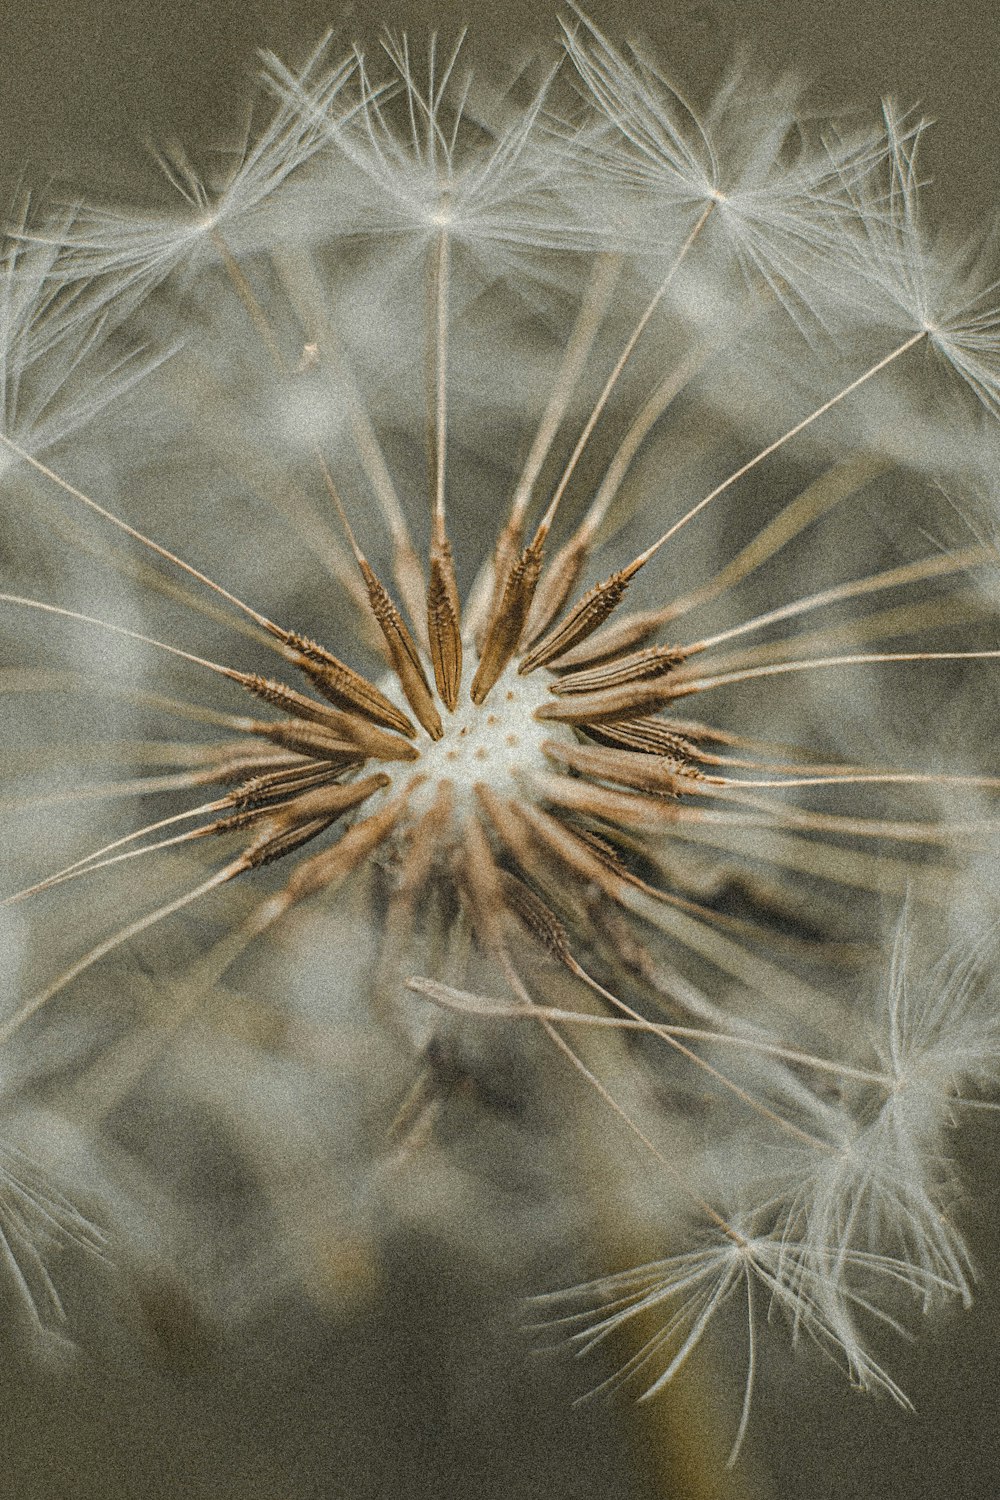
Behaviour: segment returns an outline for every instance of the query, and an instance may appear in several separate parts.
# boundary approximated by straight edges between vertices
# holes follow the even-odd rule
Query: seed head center
[[[410,800],[411,815],[419,815],[434,799],[442,782],[450,782],[457,814],[474,809],[474,787],[480,782],[504,798],[523,794],[524,773],[548,769],[548,763],[541,747],[546,740],[574,737],[567,726],[537,719],[534,711],[550,699],[551,674],[542,670],[520,677],[513,662],[503,672],[482,706],[474,704],[465,685],[454,713],[442,713],[444,733],[439,741],[420,735],[420,760],[414,768],[427,779]]]

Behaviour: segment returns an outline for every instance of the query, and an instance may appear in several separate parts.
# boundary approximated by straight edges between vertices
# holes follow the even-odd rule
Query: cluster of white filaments
[[[406,44],[388,46],[392,77],[377,84],[357,54],[324,72],[321,51],[299,75],[268,59],[278,114],[217,195],[179,158],[169,170],[193,212],[187,219],[86,208],[62,224],[22,229],[4,268],[5,486],[20,479],[75,546],[90,525],[136,595],[200,612],[201,634],[173,636],[10,589],[0,599],[37,624],[65,623],[185,674],[179,695],[146,693],[145,707],[207,730],[166,744],[122,740],[139,771],[99,795],[171,800],[16,892],[11,902],[125,875],[132,900],[157,861],[217,854],[185,886],[101,936],[0,1021],[0,1043],[58,1018],[85,975],[231,882],[251,895],[173,988],[221,993],[254,945],[310,900],[332,912],[363,890],[375,951],[371,1023],[418,1035],[418,1085],[392,1132],[412,1152],[433,1133],[445,1046],[487,1024],[542,1039],[606,1111],[664,1199],[662,1260],[555,1296],[585,1348],[653,1310],[664,1324],[625,1367],[666,1383],[733,1297],[744,1299],[750,1331],[746,1426],[758,1305],[782,1310],[866,1386],[902,1393],[865,1347],[866,1324],[894,1326],[899,1295],[921,1308],[970,1291],[967,1255],[949,1215],[942,1130],[961,1094],[993,1086],[999,1049],[977,957],[913,982],[900,938],[884,1008],[873,1022],[857,995],[877,991],[858,896],[940,915],[996,834],[997,769],[973,753],[927,751],[915,700],[1000,659],[987,593],[968,584],[997,565],[985,525],[946,546],[947,503],[916,518],[924,452],[941,449],[940,488],[975,487],[1000,405],[1000,338],[976,288],[949,286],[920,221],[914,152],[920,128],[887,109],[879,131],[809,143],[786,83],[741,106],[728,93],[701,123],[648,63],[622,56],[584,19],[566,29],[564,77],[547,74],[522,108],[486,96],[474,114],[456,50],[420,85]],[[264,495],[281,517],[276,549],[246,547],[249,586],[235,579],[240,523],[198,491],[192,535],[171,547],[166,506],[140,529],[137,501],[113,501],[73,467],[72,437],[130,400],[149,386],[157,422],[183,413],[147,469],[226,476],[229,496]],[[144,372],[116,351],[134,324],[148,345],[179,297],[205,328]],[[319,558],[341,615],[322,640],[314,593],[282,580],[287,556]],[[922,382],[951,374],[957,437],[926,432]],[[413,447],[425,457],[429,503],[415,522],[396,468]],[[882,486],[901,461],[909,521],[897,552]],[[792,349],[809,378],[794,386],[776,371]],[[931,692],[884,685],[927,673]],[[415,364],[423,400],[401,394]],[[847,543],[827,529],[845,511]]]

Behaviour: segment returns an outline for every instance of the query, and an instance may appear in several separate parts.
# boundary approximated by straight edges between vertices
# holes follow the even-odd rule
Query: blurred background
[[[449,32],[466,25],[480,55],[515,55],[554,33],[557,9],[531,0],[405,0],[325,5],[312,0],[159,0],[2,0],[4,86],[0,93],[0,136],[7,175],[37,186],[53,174],[80,188],[141,180],[144,167],[137,144],[185,136],[200,143],[230,132],[244,105],[257,47],[271,48],[290,61],[301,59],[326,30],[370,45],[383,25],[425,33],[435,27]],[[867,111],[886,93],[920,107],[938,122],[926,162],[951,205],[965,204],[967,223],[974,228],[994,210],[1000,173],[995,130],[997,85],[1000,73],[1000,10],[979,0],[840,0],[820,6],[789,0],[593,0],[588,13],[614,37],[647,36],[668,69],[696,94],[713,84],[736,54],[769,68],[791,68],[812,82],[817,110],[857,106]]]
[[[1000,1123],[984,1114],[967,1146],[965,1216],[981,1273],[980,1297],[971,1313],[930,1330],[898,1363],[917,1414],[858,1396],[815,1355],[789,1356],[781,1339],[759,1390],[744,1459],[732,1475],[720,1466],[740,1392],[707,1368],[661,1401],[639,1409],[625,1395],[572,1406],[597,1372],[533,1352],[520,1326],[522,1285],[499,1277],[486,1287],[437,1245],[401,1238],[375,1284],[336,1323],[288,1298],[233,1342],[213,1343],[169,1286],[150,1290],[145,1326],[119,1329],[65,1371],[28,1367],[19,1356],[0,1360],[0,1494],[13,1500],[179,1496],[220,1500],[466,1496],[587,1500],[704,1500],[848,1500],[855,1496],[986,1500],[1000,1489],[1000,1274],[995,1183]],[[373,42],[380,23],[422,34],[469,25],[474,56],[515,55],[555,31],[555,13],[534,0],[448,0],[334,7],[296,0],[3,0],[0,111],[3,185],[155,201],[163,188],[146,143],[226,144],[246,120],[257,47],[272,48],[294,65],[331,26],[344,42]],[[647,36],[670,75],[698,101],[741,53],[752,66],[790,68],[811,80],[817,112],[856,106],[869,113],[886,92],[937,119],[925,157],[942,217],[976,232],[993,219],[1000,179],[996,100],[1000,77],[1000,12],[981,0],[837,0],[819,7],[793,0],[652,0],[624,5],[593,0],[589,14],[615,38]]]

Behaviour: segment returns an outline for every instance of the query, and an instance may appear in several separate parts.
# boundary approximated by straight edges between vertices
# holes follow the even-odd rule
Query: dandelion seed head
[[[76,1117],[140,1155],[151,1188],[244,1271],[226,1307],[287,1279],[331,1306],[394,1223],[435,1229],[467,1255],[611,1260],[610,1239],[642,1262],[551,1299],[595,1308],[573,1338],[588,1351],[618,1335],[638,1342],[621,1373],[655,1396],[714,1327],[738,1328],[746,1358],[743,1440],[764,1316],[834,1358],[856,1384],[904,1399],[873,1343],[971,1286],[949,1133],[968,1094],[996,1088],[995,1004],[959,945],[940,940],[995,834],[1000,775],[980,684],[1000,657],[982,572],[996,563],[988,526],[946,546],[940,520],[988,470],[998,382],[989,286],[925,232],[914,155],[921,126],[887,108],[880,128],[811,130],[792,80],[753,87],[738,68],[702,115],[646,60],[618,50],[582,16],[566,32],[569,66],[502,94],[467,71],[464,45],[387,39],[384,59],[313,57],[300,73],[264,59],[276,112],[216,180],[171,151],[166,169],[186,206],[164,215],[88,207],[19,236],[0,285],[4,485],[21,523],[0,608],[22,657],[0,680],[24,719],[9,815],[20,852],[11,908],[41,913],[0,1038],[33,1059],[24,1085],[66,1092]],[[900,946],[876,1005],[884,912],[908,900],[939,965],[917,979]],[[940,394],[942,361],[978,399],[973,417]]]
[[[467,699],[445,720],[442,738],[425,744],[413,769],[426,780],[410,801],[410,818],[417,817],[431,805],[442,784],[448,784],[454,790],[456,814],[463,818],[474,808],[475,786],[483,784],[500,797],[520,796],[532,773],[541,774],[550,766],[542,746],[554,737],[572,744],[573,734],[565,725],[548,726],[534,714],[549,698],[545,673],[522,678],[512,663],[503,671],[489,699],[480,706]]]

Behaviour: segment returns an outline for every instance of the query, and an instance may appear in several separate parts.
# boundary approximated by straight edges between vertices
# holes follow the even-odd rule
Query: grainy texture
[[[298,1292],[289,1293],[278,1317],[258,1322],[236,1347],[213,1361],[210,1334],[178,1288],[143,1285],[147,1305],[139,1354],[130,1328],[117,1330],[97,1368],[55,1387],[7,1373],[13,1389],[4,1416],[19,1495],[177,1494],[306,1495],[339,1492],[362,1499],[398,1489],[435,1496],[449,1488],[486,1495],[639,1495],[656,1466],[625,1402],[566,1415],[558,1367],[521,1373],[524,1341],[503,1327],[505,1296],[529,1289],[521,1277],[497,1273],[492,1295],[484,1300],[481,1280],[457,1270],[449,1248],[405,1241],[385,1249],[384,1291],[359,1296],[358,1310],[324,1320]],[[103,185],[108,158],[129,162],[127,197],[153,182],[120,143],[138,118],[153,137],[205,135],[205,121],[231,127],[231,68],[250,65],[252,45],[272,45],[295,60],[328,18],[287,9],[281,21],[246,8],[199,7],[116,24],[109,39],[109,12],[80,8],[48,30],[35,12],[21,100],[13,89],[4,104],[18,124],[6,133],[11,152],[26,156],[33,181],[49,167],[93,194]],[[871,38],[880,20],[890,41],[859,48],[842,11],[803,21],[795,8],[748,6],[735,18],[726,8],[688,7],[676,15],[651,14],[644,27],[657,42],[677,42],[676,71],[704,89],[719,75],[732,41],[749,34],[751,51],[789,61],[816,81],[819,104],[872,97],[885,83],[907,98],[917,93],[935,113],[964,124],[946,126],[935,163],[948,162],[945,190],[971,220],[991,196],[996,151],[981,153],[986,105],[995,81],[984,77],[982,65],[989,52],[978,15],[969,17],[968,38],[953,10],[944,34],[940,7],[908,8],[903,24],[866,6],[862,22]],[[973,1449],[990,1462],[985,1424],[971,1417],[967,1390],[957,1410],[944,1405],[941,1353],[918,1353],[918,1376],[905,1382],[921,1410],[918,1424],[882,1403],[870,1411],[796,1362],[761,1385],[759,1426],[773,1435],[792,1404],[781,1383],[798,1386],[800,1367],[816,1382],[812,1441],[795,1434],[778,1449],[751,1429],[743,1474],[704,1493],[794,1493],[802,1498],[870,1493],[910,1495],[979,1492]],[[579,634],[560,645],[560,670],[571,660],[600,660],[602,677],[561,678],[557,703],[585,724],[591,747],[556,746],[554,759],[631,788],[635,760],[664,752],[692,778],[726,742],[690,721],[646,720],[655,704],[622,700],[628,713],[590,696],[574,708],[573,695],[611,689],[624,668],[588,651]],[[493,907],[498,898],[551,955],[564,962],[566,929],[519,877],[493,867],[479,845],[467,848],[467,879],[484,949],[492,947]],[[416,1152],[448,1089],[461,1101],[505,1101],[504,1081],[446,1053],[426,1058],[434,1082],[424,1084],[401,1137]],[[365,752],[407,755],[407,718],[402,705],[385,707],[384,685],[334,676],[334,709],[371,718]],[[442,725],[417,644],[379,584],[368,581],[391,652],[406,678],[404,689],[413,715],[435,737]],[[570,866],[590,871],[594,885],[644,887],[637,873],[621,866],[622,852],[589,828],[571,852],[559,821],[552,819],[549,850],[561,849],[541,885],[559,886]],[[439,694],[447,707],[463,668],[455,661],[452,582],[439,568],[431,615],[432,663]],[[313,706],[285,730],[284,741],[296,754],[311,755],[333,746],[304,738],[304,722],[346,726],[312,699]],[[354,860],[349,834],[343,852],[317,855],[326,865],[301,865],[300,885],[342,878]],[[415,833],[408,864],[396,886],[391,929],[401,920],[428,844]],[[326,821],[312,819],[314,793],[289,778],[298,832],[320,833]],[[497,646],[494,682],[517,650],[531,598]],[[987,1345],[979,1370],[995,1370],[989,1335],[992,1293],[987,1292],[971,1338]],[[44,78],[49,111],[62,106],[66,137],[38,118],[39,78]],[[987,1223],[984,1158],[975,1142],[970,1173]],[[614,791],[604,797],[604,808],[621,811],[623,828],[641,800]],[[489,540],[489,528],[475,515],[462,522],[464,547]],[[295,700],[258,680],[253,691],[288,710]],[[443,816],[428,799],[422,804],[424,823],[438,840]],[[538,22],[514,6],[505,13],[510,34],[522,40],[521,21]],[[428,19],[415,7],[389,19],[417,29]],[[622,962],[641,974],[647,958],[621,944]],[[186,23],[195,44],[183,59],[173,42]],[[271,787],[256,786],[252,795],[265,795],[261,815],[273,820]],[[590,811],[600,814],[600,793],[577,788],[571,796],[592,799]],[[537,827],[534,845],[521,835],[522,858],[539,859]],[[612,28],[621,17],[595,6],[595,19]],[[920,1399],[919,1361],[927,1362],[928,1396]],[[280,818],[264,825],[270,838],[286,837]],[[358,1249],[361,1282],[368,1276],[368,1250]],[[231,741],[219,748],[220,772],[233,753]],[[991,1410],[989,1381],[975,1394]],[[518,1432],[518,1459],[510,1455],[509,1431]],[[59,1435],[53,1438],[53,1403],[60,1404]],[[287,598],[297,604],[302,595],[289,579]],[[956,145],[959,127],[969,130],[968,147]],[[642,816],[670,816],[664,802]],[[363,836],[357,837],[359,861],[370,852]],[[165,22],[161,50],[154,49],[155,30]],[[330,1279],[352,1285],[342,1265]],[[938,1337],[949,1342],[955,1326],[944,1323]],[[511,38],[490,34],[501,54]],[[393,1425],[395,1442],[384,1441],[386,1421]],[[16,48],[17,12],[7,43]],[[266,767],[239,767],[236,774],[251,775]],[[393,958],[383,951],[378,962],[392,970]],[[623,651],[639,643],[635,625]],[[304,665],[320,692],[322,676]],[[772,1479],[754,1478],[755,1461]],[[650,1477],[649,1494],[664,1492]],[[297,636],[291,643],[312,660]],[[164,1363],[180,1373],[163,1376]],[[240,1361],[250,1373],[233,1374]]]

